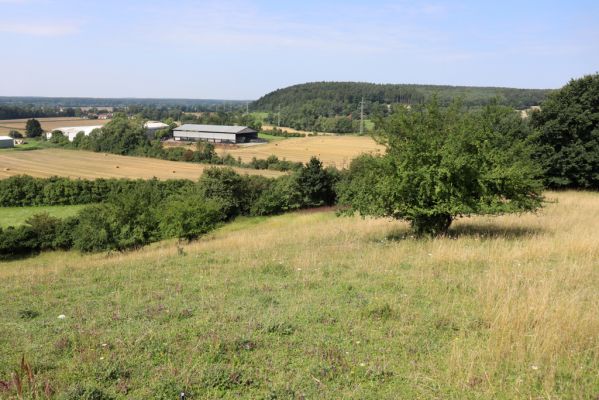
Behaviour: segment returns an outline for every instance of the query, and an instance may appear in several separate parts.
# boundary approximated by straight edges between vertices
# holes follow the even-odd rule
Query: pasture
[[[64,218],[76,215],[78,211],[84,207],[84,205],[70,205],[68,206],[43,206],[21,207],[0,207],[0,228],[5,228],[9,226],[18,226],[24,224],[26,220],[36,214],[47,213],[51,216],[58,218]]]
[[[36,118],[40,123],[44,131],[51,131],[59,127],[80,126],[85,126],[104,125],[111,120],[103,120],[68,117],[55,117],[53,118]],[[0,135],[6,135],[12,130],[18,131],[24,134],[26,123],[28,119],[13,119],[11,120],[0,120]]]
[[[25,174],[36,177],[43,177],[58,176],[89,179],[100,178],[138,178],[147,179],[155,177],[159,179],[186,179],[197,180],[209,165],[183,162],[170,161],[150,158],[126,156],[75,150],[53,149],[26,151],[0,150],[0,179],[12,176]],[[257,174],[272,177],[282,175],[282,172],[275,171],[234,168],[238,173]]]
[[[412,238],[405,223],[380,219],[335,216],[334,212],[296,213],[267,218],[240,219],[193,243],[162,242],[133,252],[87,255],[70,252],[45,253],[37,257],[0,263],[0,382],[0,396],[16,397],[12,374],[20,368],[22,357],[31,367],[31,381],[22,373],[25,398],[35,398],[29,387],[42,398],[45,390],[68,398],[141,398],[174,399],[182,389],[192,398],[305,399],[358,398],[362,399],[431,398],[476,399],[591,399],[599,395],[599,230],[599,193],[565,192],[546,194],[551,202],[538,214],[458,219],[447,237],[426,240]]]
[[[348,167],[352,159],[363,153],[380,153],[384,152],[384,147],[376,143],[371,137],[347,135],[343,136],[315,136],[274,141],[266,144],[250,146],[236,146],[216,147],[220,155],[229,154],[235,158],[240,158],[245,162],[249,162],[254,157],[258,159],[264,159],[274,154],[280,159],[291,161],[307,162],[313,156],[318,157],[325,165],[340,168]]]

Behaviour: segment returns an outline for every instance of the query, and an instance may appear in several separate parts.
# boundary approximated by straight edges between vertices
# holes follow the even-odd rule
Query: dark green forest
[[[351,133],[359,131],[360,103],[364,98],[364,112],[367,119],[376,116],[386,116],[390,111],[392,105],[397,104],[413,105],[425,103],[435,95],[440,105],[449,105],[454,99],[461,98],[464,106],[468,108],[479,108],[492,102],[518,109],[523,109],[541,103],[551,91],[546,89],[521,89],[509,88],[398,84],[380,84],[357,82],[314,82],[290,86],[267,94],[251,104],[251,109],[268,113],[267,122],[309,131],[323,131],[339,133]]]

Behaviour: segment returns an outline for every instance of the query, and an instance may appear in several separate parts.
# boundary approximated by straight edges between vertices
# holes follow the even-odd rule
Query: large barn
[[[232,126],[212,125],[190,124],[185,124],[174,129],[173,134],[174,140],[181,141],[206,141],[216,143],[245,143],[258,138],[258,132],[245,126]]]
[[[10,148],[14,147],[14,140],[12,137],[6,136],[0,136],[0,148]]]
[[[51,140],[52,136],[52,132],[58,131],[62,132],[64,136],[68,138],[69,141],[73,142],[75,138],[79,133],[83,133],[85,136],[89,136],[92,131],[96,129],[100,129],[104,126],[100,125],[95,126],[86,126],[64,127],[60,127],[56,128],[51,132],[46,132],[46,138]]]

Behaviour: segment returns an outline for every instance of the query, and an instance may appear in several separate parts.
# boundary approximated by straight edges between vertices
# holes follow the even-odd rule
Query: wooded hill
[[[298,129],[340,132],[357,132],[356,124],[360,114],[360,100],[364,98],[364,110],[367,116],[386,114],[390,104],[417,104],[426,101],[436,94],[441,104],[446,104],[456,98],[461,98],[466,107],[480,107],[496,99],[502,104],[521,109],[540,104],[552,90],[545,89],[525,89],[490,87],[480,87],[402,84],[380,84],[357,82],[315,82],[291,86],[273,91],[252,103],[251,108],[255,111],[269,112],[268,122],[274,123],[278,122],[280,108],[280,124]]]

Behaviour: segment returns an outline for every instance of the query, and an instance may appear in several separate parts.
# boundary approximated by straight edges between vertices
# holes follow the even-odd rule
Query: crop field
[[[44,253],[36,257],[0,263],[0,383],[0,397],[17,398],[13,373],[21,371],[24,398],[44,398],[44,393],[61,398],[175,398],[182,389],[190,398],[261,399],[399,399],[594,399],[599,393],[599,277],[599,194],[579,192],[546,193],[550,203],[538,214],[458,219],[447,237],[426,240],[411,238],[406,224],[389,220],[336,217],[333,212],[295,213],[269,218],[240,219],[193,243],[162,242],[133,252],[87,255],[70,252]]]
[[[55,118],[36,118],[40,123],[44,131],[51,131],[59,127],[80,126],[86,126],[103,125],[110,121],[108,120],[98,120],[78,118],[57,117]],[[14,119],[12,120],[0,120],[0,135],[6,135],[12,130],[16,130],[24,134],[27,119]]]
[[[62,176],[66,177],[90,179],[101,178],[139,178],[148,179],[154,177],[161,179],[188,179],[197,180],[208,166],[203,164],[169,161],[149,158],[125,156],[76,150],[54,149],[47,149],[31,151],[15,151],[9,149],[0,151],[0,179],[12,176],[25,174],[37,177]],[[235,168],[238,173],[257,174],[273,177],[283,174],[277,171],[258,170]]]
[[[9,226],[18,226],[24,224],[26,220],[36,214],[45,213],[57,218],[64,218],[74,216],[78,211],[84,207],[84,205],[70,205],[66,206],[42,206],[20,207],[0,207],[0,228],[5,228]]]
[[[307,162],[312,156],[316,156],[326,165],[342,168],[348,167],[352,159],[363,153],[372,153],[383,152],[384,148],[376,143],[370,136],[316,136],[300,138],[292,138],[272,142],[267,144],[243,147],[220,147],[216,150],[221,154],[230,154],[235,158],[239,157],[246,162],[253,158],[262,159],[274,154],[280,159],[285,159],[291,161]]]

